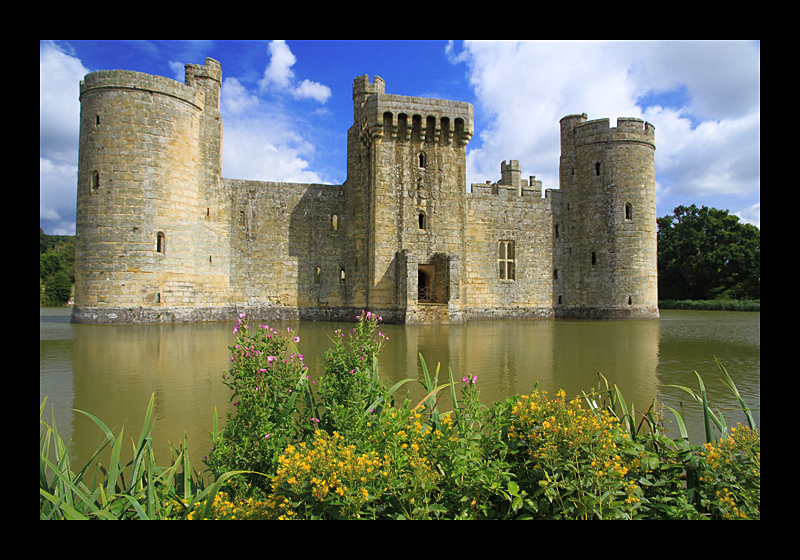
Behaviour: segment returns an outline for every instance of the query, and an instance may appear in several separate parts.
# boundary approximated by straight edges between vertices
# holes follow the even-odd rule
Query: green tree
[[[54,275],[59,271],[64,271],[64,268],[62,260],[58,254],[54,253],[47,253],[41,254],[40,252],[40,280],[46,280]]]
[[[760,299],[760,230],[753,225],[741,223],[738,217],[724,210],[692,205],[676,207],[673,214],[658,218],[658,251],[659,299],[696,299],[703,300],[729,298],[734,299]]]
[[[72,284],[69,277],[65,271],[59,270],[52,276],[48,278],[45,290],[45,297],[48,302],[53,305],[61,305],[67,302],[71,296]]]

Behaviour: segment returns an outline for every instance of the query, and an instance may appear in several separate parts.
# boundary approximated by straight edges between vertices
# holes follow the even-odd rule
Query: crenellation
[[[184,84],[166,78],[119,70],[92,72],[81,83],[81,122],[79,159],[75,322],[132,323],[226,320],[243,311],[258,319],[353,319],[363,308],[378,312],[390,323],[454,323],[484,318],[606,317],[657,317],[655,222],[654,126],[637,118],[619,118],[613,129],[608,119],[588,120],[586,113],[561,119],[560,189],[545,189],[533,174],[523,179],[519,160],[509,159],[500,164],[500,180],[466,187],[466,148],[473,133],[473,108],[469,103],[386,94],[384,79],[362,75],[353,81],[354,120],[348,133],[347,180],[341,186],[229,179],[221,177],[222,123],[219,111],[222,64],[208,57],[202,65],[186,64]]]

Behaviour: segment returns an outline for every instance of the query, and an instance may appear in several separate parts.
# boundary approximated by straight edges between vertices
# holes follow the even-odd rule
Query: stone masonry
[[[185,84],[161,77],[120,70],[93,72],[81,82],[81,104],[74,323],[137,323],[230,320],[240,311],[259,319],[351,320],[364,309],[380,313],[388,323],[455,323],[484,318],[657,318],[656,224],[653,126],[638,119],[620,118],[613,128],[607,119],[588,121],[585,113],[561,119],[560,189],[543,190],[536,177],[522,178],[518,160],[502,161],[498,182],[466,186],[466,149],[473,132],[473,108],[469,103],[386,94],[382,78],[356,77],[353,86],[354,122],[348,133],[347,179],[343,185],[281,183],[230,179],[221,177],[222,123],[219,106],[222,71],[220,63],[208,58],[204,65],[187,64]]]

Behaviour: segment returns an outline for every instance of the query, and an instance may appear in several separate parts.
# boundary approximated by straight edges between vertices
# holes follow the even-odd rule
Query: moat
[[[562,387],[570,397],[597,386],[598,371],[620,387],[627,402],[643,412],[654,398],[673,408],[683,401],[694,443],[702,443],[702,418],[699,407],[689,403],[683,391],[662,387],[671,383],[698,389],[694,370],[703,376],[712,406],[721,408],[729,426],[744,420],[730,391],[720,382],[715,356],[725,365],[760,425],[760,313],[685,311],[662,311],[660,319],[629,321],[539,320],[515,321],[475,321],[460,325],[384,326],[390,340],[380,355],[380,374],[392,382],[408,377],[422,377],[418,354],[422,354],[432,371],[441,362],[440,382],[446,381],[448,365],[457,380],[466,374],[477,375],[482,401],[486,404],[532,390],[535,382],[552,395]],[[155,392],[157,420],[153,433],[160,462],[169,462],[169,441],[179,442],[187,432],[192,463],[202,472],[215,405],[221,418],[231,408],[229,391],[220,380],[230,363],[229,345],[233,345],[232,322],[125,326],[69,324],[70,308],[40,308],[40,401],[48,396],[44,417],[50,419],[52,406],[63,439],[73,438],[72,458],[82,465],[96,448],[100,433],[91,421],[71,409],[85,410],[100,418],[116,432],[124,425],[127,434],[138,433],[149,397]],[[318,376],[323,353],[331,344],[329,337],[337,327],[349,332],[352,323],[296,322],[270,323],[276,328],[289,325],[300,335],[299,347],[314,377]],[[411,398],[424,396],[420,387],[411,388]],[[450,403],[442,401],[441,409],[450,410]]]

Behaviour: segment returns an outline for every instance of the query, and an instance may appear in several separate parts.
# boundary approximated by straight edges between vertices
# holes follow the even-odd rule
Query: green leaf
[[[712,443],[714,439],[711,432],[710,421],[711,412],[708,406],[706,391],[701,376],[695,371],[700,387],[700,394],[703,407],[703,413],[705,433],[707,443]]]
[[[44,497],[58,508],[62,512],[63,512],[66,518],[72,520],[88,520],[89,518],[82,514],[72,507],[63,502],[63,498],[59,499],[44,490],[40,488],[40,495]]]
[[[119,476],[121,468],[120,459],[121,448],[123,439],[124,427],[120,431],[119,437],[114,440],[110,462],[110,468],[107,479],[106,491],[109,495],[117,492],[117,479]]]
[[[672,411],[676,419],[682,438],[688,439],[688,432],[686,428],[685,422],[683,418],[680,413],[671,407],[667,406],[667,408]]]
[[[724,367],[715,356],[715,361],[721,370],[725,378],[723,382],[731,389],[738,400],[742,409],[745,413],[749,427],[755,430],[756,425],[750,410],[748,406],[738,391],[737,387]]]
[[[459,412],[458,400],[457,398],[453,376],[452,369],[448,366],[449,376],[449,380],[453,404],[456,417],[458,420]]]

